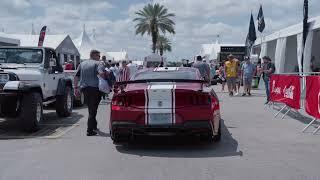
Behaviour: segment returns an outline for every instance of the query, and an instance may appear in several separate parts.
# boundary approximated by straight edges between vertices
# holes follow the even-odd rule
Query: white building
[[[69,35],[63,34],[59,34],[61,35],[46,35],[44,41],[43,46],[52,48],[56,50],[59,61],[60,60],[61,64],[68,61],[68,60],[72,60],[75,64],[76,67],[80,62],[80,54],[78,50],[75,46]],[[38,46],[39,35],[23,34],[5,34],[4,33],[5,37],[9,38],[18,39],[20,42],[20,46],[34,46],[32,47]]]
[[[282,29],[264,37],[257,39],[255,45],[253,53],[260,54],[260,57],[269,56],[275,64],[277,74],[278,73],[284,73],[302,71],[302,65],[301,61],[302,57],[302,39],[303,25],[301,21],[301,23]],[[320,50],[319,52],[320,44],[320,16],[313,18],[309,19],[309,33],[306,42],[303,58],[303,72],[311,72],[311,64],[315,69],[315,67],[320,69]]]

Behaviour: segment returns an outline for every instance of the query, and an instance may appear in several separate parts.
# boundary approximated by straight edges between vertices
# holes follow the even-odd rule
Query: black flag
[[[308,0],[304,0],[304,4],[303,15],[303,45],[305,45],[306,40],[308,32]]]
[[[42,47],[43,46],[44,38],[45,40],[46,28],[48,27],[44,26],[43,26],[40,32],[38,44],[38,47]]]
[[[262,5],[260,5],[260,7],[257,19],[258,21],[258,31],[262,33],[264,31],[265,27],[264,15],[263,12]]]
[[[255,26],[253,16],[251,13],[250,23],[249,30],[246,41],[247,53],[247,55],[249,55],[252,47],[256,39],[257,39]]]
[[[304,0],[303,16],[303,49],[304,50],[307,37],[309,28],[308,21],[308,0]],[[302,64],[302,72],[303,70],[303,62],[304,60],[302,55],[301,66]],[[303,51],[301,51],[303,52],[305,51]]]

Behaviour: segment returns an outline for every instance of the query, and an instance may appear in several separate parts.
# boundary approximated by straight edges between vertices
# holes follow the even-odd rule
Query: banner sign
[[[270,82],[270,97],[271,101],[275,102],[279,102],[283,103],[292,108],[296,109],[300,109],[301,86],[300,83],[300,76],[294,75],[281,75],[273,74],[275,75],[271,75]]]
[[[38,47],[42,47],[43,45],[44,40],[45,38],[46,30],[46,26],[43,26],[40,32],[38,44]]]
[[[310,115],[318,119],[320,119],[320,76],[307,76],[306,79],[306,91],[305,108],[306,112]]]

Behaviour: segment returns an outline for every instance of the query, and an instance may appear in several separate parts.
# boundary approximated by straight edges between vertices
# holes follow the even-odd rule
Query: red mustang
[[[114,143],[125,142],[138,135],[157,136],[186,135],[194,135],[211,142],[220,141],[221,136],[220,119],[220,110],[219,101],[213,89],[206,87],[203,80],[202,81],[198,70],[193,68],[182,68],[184,67],[172,68],[166,68],[144,69],[136,73],[130,81],[118,83],[118,87],[115,91],[111,104],[110,133]]]

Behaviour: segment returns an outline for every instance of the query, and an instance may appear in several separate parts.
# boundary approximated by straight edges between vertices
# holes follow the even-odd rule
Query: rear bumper
[[[198,121],[190,121],[180,125],[152,125],[154,126],[142,125],[137,124],[127,121],[118,121],[112,122],[111,126],[112,132],[113,134],[129,136],[136,135],[157,136],[164,136],[185,135],[192,135],[208,133],[212,133],[213,131],[213,126],[211,122],[212,121],[200,120]]]

